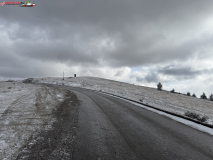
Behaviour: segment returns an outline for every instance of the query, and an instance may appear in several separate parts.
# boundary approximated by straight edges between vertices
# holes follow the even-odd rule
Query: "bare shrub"
[[[199,114],[187,111],[185,114],[187,116],[191,118],[196,119],[199,117]]]
[[[207,116],[202,116],[198,114],[193,112],[187,111],[186,113],[185,111],[185,116],[189,117],[193,119],[195,119],[201,122],[205,122],[209,119],[208,118]]]
[[[204,117],[199,117],[198,121],[199,120],[201,122],[205,122],[209,119],[208,118],[207,116],[202,116]]]
[[[10,79],[5,82],[14,82],[14,80],[10,80]]]

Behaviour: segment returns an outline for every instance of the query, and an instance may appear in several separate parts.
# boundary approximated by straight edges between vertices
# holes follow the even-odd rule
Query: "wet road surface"
[[[132,160],[130,159],[147,160],[151,159],[162,160],[190,159],[197,160],[209,160],[213,159],[213,140],[211,135],[199,131],[195,129],[158,114],[139,107],[117,98],[102,94],[82,89],[64,86],[59,86],[71,92],[67,93],[67,98],[63,104],[54,112],[54,116],[57,118],[57,122],[54,123],[52,129],[48,131],[43,131],[36,137],[31,138],[36,142],[32,145],[26,145],[17,158],[18,159],[80,159],[91,160],[102,159],[107,160],[120,159]]]

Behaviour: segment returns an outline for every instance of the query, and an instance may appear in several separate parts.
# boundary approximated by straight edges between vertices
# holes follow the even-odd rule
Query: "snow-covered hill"
[[[11,159],[16,156],[19,150],[35,132],[43,127],[47,128],[55,121],[51,113],[55,108],[65,97],[65,91],[50,87],[45,86],[19,82],[0,82],[0,159]],[[183,95],[171,93],[167,91],[159,91],[155,88],[144,87],[131,84],[93,77],[79,77],[75,78],[71,77],[66,77],[64,81],[62,78],[38,78],[34,79],[34,82],[41,83],[45,83],[62,85],[62,84],[70,86],[83,88],[106,92],[125,97],[140,102],[141,99],[145,103],[161,109],[183,115],[187,111],[195,112],[209,117],[208,124],[213,124],[213,102],[211,101],[201,99]]]
[[[203,116],[209,117],[207,124],[213,124],[213,101],[205,100],[181,94],[171,93],[168,91],[159,91],[155,88],[151,88],[147,87],[134,85],[116,81],[105,79],[93,77],[66,77],[63,81],[62,78],[38,78],[34,80],[39,83],[62,84],[75,87],[79,87],[89,89],[100,91],[100,90],[106,92],[121,96],[140,102],[140,100],[143,100],[143,103],[148,104],[161,109],[179,114],[184,115],[184,113],[188,111],[197,113]]]

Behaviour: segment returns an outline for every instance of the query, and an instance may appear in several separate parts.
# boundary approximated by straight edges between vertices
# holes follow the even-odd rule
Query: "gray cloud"
[[[124,71],[117,71],[115,75],[113,75],[117,77],[122,76],[123,72]]]
[[[145,78],[147,82],[158,82],[158,75],[159,74],[155,73],[151,72],[153,73],[149,73]]]
[[[150,72],[144,77],[136,77],[136,81],[139,82],[146,82],[151,83],[160,81],[159,80],[158,73],[154,72]]]
[[[83,75],[108,76],[107,67],[112,72],[112,76],[107,78],[118,78],[129,74],[130,79],[142,83],[154,83],[161,80],[159,75],[169,75],[182,80],[194,78],[212,73],[212,66],[207,66],[199,70],[193,67],[185,67],[182,63],[196,58],[204,62],[212,58],[212,48],[213,35],[211,31],[212,26],[209,26],[206,19],[211,18],[213,1],[206,2],[198,0],[191,1],[151,0],[109,0],[105,1],[95,0],[89,0],[85,1],[79,0],[63,1],[37,0],[32,2],[37,4],[32,8],[23,8],[16,6],[2,6],[0,12],[0,45],[1,49],[0,56],[0,77],[12,78],[13,77],[24,77],[59,76],[62,69],[67,69],[69,74],[77,73]],[[144,76],[137,74],[133,76],[131,73],[126,74],[127,70],[117,69],[124,67],[134,68],[148,66],[149,69]],[[163,68],[161,67],[172,63],[175,61],[179,62],[180,66],[167,67]],[[154,65],[157,69],[149,68]]]
[[[138,77],[136,77],[136,81],[141,82],[145,81],[144,80],[144,78]]]
[[[167,66],[169,67],[166,67],[162,69],[159,70],[159,73],[162,73],[167,75],[182,76],[194,76],[202,73],[205,71],[193,71],[190,67],[178,68],[169,68],[172,66]]]
[[[30,47],[26,50],[22,50],[21,56],[27,56],[30,58],[36,58],[42,60],[65,62],[70,60],[79,63],[89,63],[98,64],[98,59],[102,58],[108,62],[110,66],[119,67],[124,66],[128,66],[132,67],[147,64],[160,63],[168,61],[172,59],[182,60],[189,59],[197,48],[197,46],[209,46],[205,42],[211,42],[213,37],[205,37],[208,39],[203,39],[191,41],[176,45],[169,40],[173,35],[185,32],[198,23],[202,21],[203,17],[209,15],[212,11],[211,5],[197,0],[192,2],[187,1],[181,2],[173,2],[165,0],[156,2],[148,0],[141,1],[137,0],[129,1],[118,0],[100,1],[96,0],[88,1],[65,1],[66,6],[60,2],[53,2],[48,0],[46,1],[36,1],[36,7],[30,8],[23,8],[15,6],[3,6],[0,13],[4,28],[11,28],[8,34],[11,41],[23,40],[17,44],[23,45],[27,42]],[[102,47],[97,43],[107,38],[116,43],[113,50],[108,46]]]
[[[199,76],[206,77],[206,75],[212,74],[213,72],[213,68],[206,69],[194,70],[190,67],[185,67],[179,68],[175,67],[172,65],[170,66],[168,66],[158,70],[158,74],[168,75],[170,76],[174,76],[177,80],[181,80],[194,79]]]

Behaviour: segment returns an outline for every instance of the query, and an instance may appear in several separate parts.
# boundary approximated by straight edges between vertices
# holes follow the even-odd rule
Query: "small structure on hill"
[[[164,86],[159,82],[157,85],[157,89],[161,91],[162,90],[162,86]]]
[[[74,77],[76,77],[76,74],[74,74]]]

